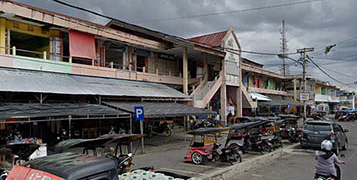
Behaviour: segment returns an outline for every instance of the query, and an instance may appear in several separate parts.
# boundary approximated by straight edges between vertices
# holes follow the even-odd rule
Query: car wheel
[[[348,148],[348,141],[346,139],[344,146],[343,145],[343,150],[347,150]]]
[[[201,154],[198,152],[194,152],[192,155],[192,159],[193,163],[199,165],[199,164],[203,164],[203,159],[204,159],[202,154]]]

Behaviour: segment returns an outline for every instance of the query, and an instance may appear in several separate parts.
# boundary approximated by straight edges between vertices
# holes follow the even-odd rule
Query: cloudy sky
[[[204,34],[226,30],[231,26],[237,35],[243,50],[276,53],[280,53],[280,33],[282,19],[286,22],[288,45],[289,52],[294,53],[298,48],[309,47],[315,47],[315,53],[308,53],[321,68],[333,77],[347,84],[351,84],[357,80],[357,10],[357,0],[351,0],[226,0],[61,0],[68,3],[85,8],[125,21],[170,34],[186,38]],[[19,2],[96,22],[104,25],[108,20],[57,4],[51,0],[16,0]],[[278,72],[280,60],[274,56],[253,55],[244,53],[243,56],[266,65],[265,68],[272,71]],[[308,73],[319,79],[328,81],[333,84],[338,85],[342,84],[331,79],[325,75],[310,62],[308,69]],[[292,61],[288,61],[290,65],[290,73],[295,74],[302,72],[301,66],[296,66]],[[326,57],[324,53],[324,47],[333,44],[337,44]],[[293,59],[298,59],[300,55],[290,55]],[[345,85],[343,86],[356,87],[356,85]],[[278,6],[284,4],[293,4],[284,6]],[[311,1],[306,3],[297,2]]]

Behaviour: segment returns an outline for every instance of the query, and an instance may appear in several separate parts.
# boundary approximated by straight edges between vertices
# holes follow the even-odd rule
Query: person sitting
[[[340,164],[344,164],[344,162],[343,160],[339,160],[338,158],[332,150],[332,142],[329,140],[324,140],[321,144],[321,151],[316,151],[316,157],[315,157],[317,161],[315,177],[316,178],[320,175],[324,175],[331,176],[336,179],[337,179],[337,172],[335,167],[335,163]]]

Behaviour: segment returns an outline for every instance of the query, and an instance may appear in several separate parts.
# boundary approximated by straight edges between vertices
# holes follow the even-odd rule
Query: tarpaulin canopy
[[[299,102],[292,99],[283,99],[287,97],[273,95],[269,95],[268,97],[272,100],[269,102],[261,102],[257,103],[260,105],[271,106],[286,106],[290,105],[301,106],[304,104],[301,102]]]
[[[205,115],[216,114],[215,112],[206,110],[205,109],[197,108],[190,106],[173,102],[104,102],[103,104],[113,107],[114,107],[127,112],[134,113],[134,109],[136,106],[140,106],[144,107],[144,114],[145,118],[149,118],[170,117],[176,117],[192,115]]]
[[[69,30],[69,40],[70,52],[70,56],[77,57],[92,59],[96,59],[95,41],[94,36],[94,35],[86,33],[73,30]]]
[[[249,93],[252,99],[260,101],[271,101],[271,99],[269,97],[262,94],[256,93]]]
[[[102,116],[109,115],[124,116],[128,117],[129,113],[128,113],[105,106],[96,104],[76,104],[66,103],[44,104],[33,103],[27,104],[10,103],[6,104],[0,104],[0,119],[12,119],[35,118],[45,117],[66,116],[70,115],[75,116]]]

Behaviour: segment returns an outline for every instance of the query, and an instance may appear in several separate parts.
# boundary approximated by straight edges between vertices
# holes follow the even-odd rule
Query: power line
[[[140,22],[133,22],[136,23],[145,23],[149,22],[166,21],[170,20],[187,19],[200,17],[213,16],[217,15],[230,14],[244,12],[254,11],[268,9],[295,5],[323,1],[328,1],[326,0],[309,0],[305,1],[301,1],[274,5],[259,7],[244,9],[231,11],[212,13],[202,14],[196,15],[184,16],[168,18],[155,19],[142,21]],[[83,11],[105,18],[113,20],[117,20],[116,18],[109,16],[107,16],[91,10],[77,6],[58,0],[50,0],[52,1],[59,4],[66,6]]]
[[[339,44],[344,43],[351,40],[357,39],[357,36],[355,36],[353,37],[339,41],[335,43],[330,43],[333,44]],[[312,53],[313,54],[315,54],[321,51],[324,51],[326,47],[327,46],[322,46],[315,48],[320,50],[318,50]]]
[[[347,84],[343,82],[338,80],[330,75],[325,71],[316,63],[308,56],[306,57],[322,72],[331,79],[341,84],[345,85],[349,85],[352,83],[347,83]]]
[[[349,78],[356,79],[356,77],[354,76],[352,76],[339,72],[332,69],[330,69],[320,65],[320,67],[322,67],[327,70],[331,71],[335,73]]]
[[[274,5],[259,7],[245,9],[229,11],[212,13],[200,14],[196,15],[182,16],[167,18],[162,18],[147,20],[140,21],[134,23],[146,23],[151,22],[166,21],[184,19],[188,19],[202,17],[212,16],[221,15],[238,13],[245,12],[261,10],[275,8],[287,6],[309,3],[323,1],[327,1],[325,0],[309,0],[305,1],[301,1]]]
[[[84,8],[70,4],[59,0],[50,0],[52,1],[60,4],[66,6],[76,9],[90,13],[101,17],[113,20],[117,20],[118,19],[108,16],[104,15],[94,11]]]

